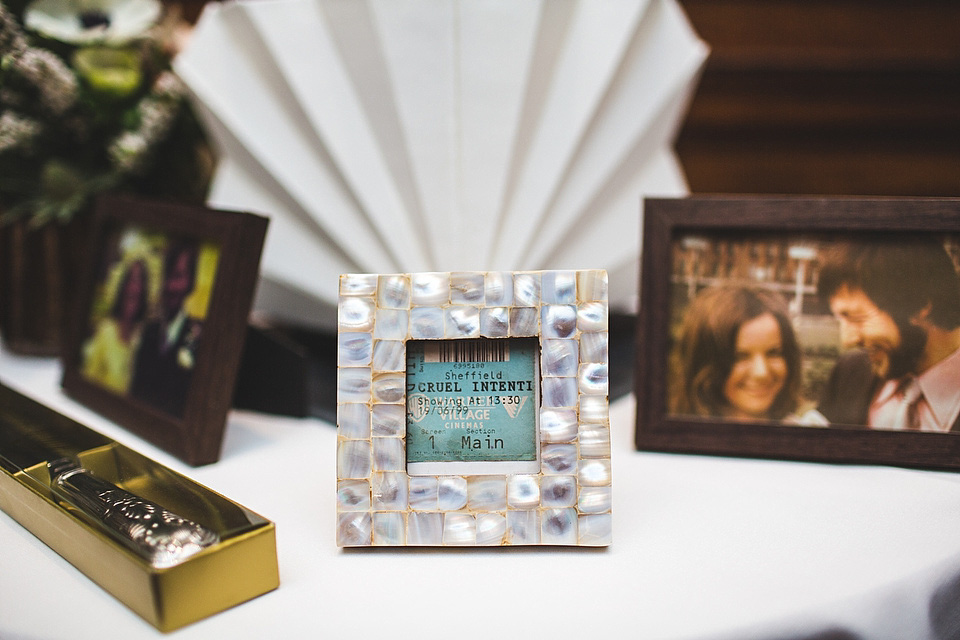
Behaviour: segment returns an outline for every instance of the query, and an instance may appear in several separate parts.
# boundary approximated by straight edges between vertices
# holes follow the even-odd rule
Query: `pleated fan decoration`
[[[221,155],[209,205],[263,213],[271,218],[256,309],[281,320],[322,326],[335,318],[339,274],[600,268],[610,271],[610,307],[630,311],[636,304],[642,197],[686,195],[684,175],[672,146],[708,51],[674,0],[274,0],[209,4],[174,67],[190,88]]]

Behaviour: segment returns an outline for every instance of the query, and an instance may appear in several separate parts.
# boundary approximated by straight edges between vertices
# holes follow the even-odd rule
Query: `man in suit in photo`
[[[960,431],[960,280],[953,262],[942,243],[928,238],[904,238],[903,234],[837,243],[824,252],[817,289],[840,324],[841,342],[846,350],[832,371],[818,409],[831,424],[859,425],[877,429],[911,430],[937,432]]]
[[[183,417],[195,362],[195,353],[202,326],[201,322],[188,316],[184,307],[187,297],[194,290],[199,247],[192,243],[173,242],[164,256],[163,277],[159,316],[145,325],[134,365],[130,395],[175,417]]]

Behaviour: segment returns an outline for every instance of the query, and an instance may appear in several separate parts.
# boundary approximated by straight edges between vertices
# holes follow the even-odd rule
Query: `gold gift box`
[[[171,631],[244,602],[278,587],[279,581],[274,524],[229,499],[44,406],[0,385],[0,508],[82,572],[161,631]],[[171,567],[158,568],[126,546],[92,518],[57,497],[51,489],[47,461],[66,455],[75,456],[92,474],[218,533],[220,542]]]

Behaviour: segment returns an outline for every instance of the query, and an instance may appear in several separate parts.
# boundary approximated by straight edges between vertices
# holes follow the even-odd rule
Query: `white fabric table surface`
[[[0,351],[0,381],[224,494],[276,522],[281,586],[277,590],[164,637],[0,511],[0,639],[347,637],[376,638],[599,638],[608,637],[702,639],[798,638],[960,638],[960,475],[942,472],[635,452],[633,448],[634,399],[623,398],[612,406],[614,543],[608,550],[561,548],[341,550],[335,544],[335,427],[320,420],[283,418],[250,412],[231,412],[221,462],[194,469],[65,397],[59,389],[60,368],[55,360],[27,358]]]

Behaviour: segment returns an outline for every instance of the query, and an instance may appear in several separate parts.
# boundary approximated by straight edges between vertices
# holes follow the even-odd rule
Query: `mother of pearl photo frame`
[[[390,546],[609,545],[611,540],[611,484],[608,379],[607,276],[604,270],[521,272],[473,272],[342,275],[339,282],[338,345],[337,544],[342,547]],[[408,462],[408,433],[423,417],[407,394],[435,388],[415,381],[407,352],[436,353],[443,346],[491,345],[519,355],[523,337],[536,353],[533,394],[485,395],[491,406],[476,415],[516,415],[511,398],[534,407],[533,443],[522,462],[443,462],[425,472],[412,470],[420,463]],[[482,422],[445,422],[440,428],[458,428],[464,447],[495,448],[503,444]],[[444,399],[474,405],[477,390],[507,389],[507,382],[475,383],[437,383],[447,394]],[[501,377],[501,373],[447,373],[459,378]]]

